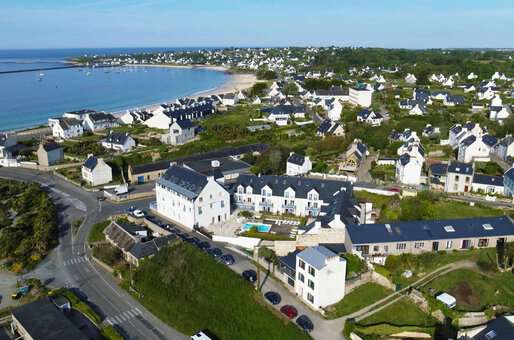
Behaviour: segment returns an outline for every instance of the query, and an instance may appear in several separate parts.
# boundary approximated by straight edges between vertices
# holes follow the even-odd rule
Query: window
[[[479,239],[478,243],[478,247],[487,247],[488,245],[488,239]]]
[[[315,269],[313,267],[309,266],[309,274],[314,277],[315,275]]]
[[[450,241],[446,241],[446,249],[451,249],[452,247],[452,240],[448,240]]]
[[[396,248],[398,250],[405,250],[406,248],[406,243],[397,243]]]
[[[374,246],[373,250],[374,252],[378,252],[379,250],[379,246]]]
[[[303,260],[299,260],[299,267],[303,269],[305,269],[305,262]]]
[[[470,178],[468,175],[465,179],[465,182],[468,183],[470,182]]]
[[[224,200],[222,200],[221,203],[221,208],[224,208],[225,204],[224,205]]]
[[[304,282],[304,275],[302,273],[298,273],[298,280],[302,282]]]
[[[314,304],[314,298],[309,292],[307,295],[307,300],[313,304]]]
[[[199,202],[203,202],[203,197],[200,197],[199,200]]]
[[[314,282],[310,280],[308,280],[308,287],[312,289],[313,291],[314,289]]]
[[[471,248],[472,244],[471,240],[464,240],[463,239],[461,248],[463,249],[467,249]]]
[[[386,244],[384,247],[384,252],[387,253],[388,253],[388,247]]]
[[[424,242],[415,242],[414,248],[415,247],[417,249],[424,248]]]
[[[201,215],[202,215],[202,207],[198,207],[198,214]]]
[[[457,174],[455,177],[455,181],[459,181],[459,177]]]
[[[243,194],[243,188],[241,187],[238,188],[238,193],[241,194]]]

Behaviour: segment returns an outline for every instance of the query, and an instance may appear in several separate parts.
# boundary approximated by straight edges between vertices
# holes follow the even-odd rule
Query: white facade
[[[195,129],[194,125],[185,125],[181,126],[178,122],[174,122],[169,129],[169,133],[163,136],[163,142],[167,144],[176,145],[181,145],[193,140],[195,137]]]
[[[188,189],[166,184],[160,181],[156,182],[156,207],[158,213],[182,226],[192,229],[196,227],[207,227],[212,224],[224,222],[230,217],[230,195],[223,187],[212,178],[208,178],[200,193],[193,196],[187,195]]]
[[[350,101],[353,105],[357,105],[363,107],[370,107],[372,104],[372,91],[367,89],[358,89],[351,87],[350,87],[349,91],[349,95]]]
[[[126,138],[121,141],[110,141],[107,139],[102,141],[102,146],[106,149],[115,150],[113,151],[127,152],[135,148],[136,144],[135,140],[130,136],[126,136]]]
[[[337,121],[341,118],[341,114],[343,106],[339,100],[335,100],[331,106],[328,111],[328,118],[332,121]]]
[[[421,160],[415,157],[409,157],[409,161],[404,165],[399,159],[396,163],[396,179],[401,183],[408,185],[419,185],[421,181],[421,175],[423,164]]]
[[[165,130],[169,128],[172,122],[172,120],[169,116],[165,114],[163,109],[161,107],[161,109],[154,112],[154,115],[143,123],[145,125],[148,127],[152,128]]]
[[[308,248],[296,255],[296,268],[295,291],[299,298],[314,309],[317,310],[339,302],[345,295],[346,267],[346,260],[333,252],[322,246]]]
[[[112,171],[111,167],[106,164],[103,159],[99,158],[97,162],[96,166],[91,169],[83,165],[82,168],[82,179],[90,185],[95,186],[106,184],[112,181]]]
[[[52,118],[48,120],[49,125],[52,129],[52,133],[53,137],[64,140],[81,136],[84,131],[81,122],[75,119],[65,118]]]
[[[483,142],[482,137],[476,137],[476,139],[473,143],[469,144],[465,143],[460,143],[458,151],[458,161],[468,163],[475,161],[482,161],[486,162],[490,160],[490,156],[491,148]]]
[[[286,174],[289,176],[296,176],[306,174],[310,171],[312,170],[312,162],[308,156],[303,157],[295,155],[291,155],[287,162],[286,167]],[[297,160],[303,159],[303,163],[301,164],[297,164],[300,162],[294,162],[298,159],[295,158],[300,158]]]

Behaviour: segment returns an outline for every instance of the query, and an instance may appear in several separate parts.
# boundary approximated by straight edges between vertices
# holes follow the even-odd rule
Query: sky
[[[0,0],[0,49],[107,47],[209,47],[232,46],[354,46],[408,48],[477,48],[514,47],[514,0],[408,0],[359,0],[170,0]]]

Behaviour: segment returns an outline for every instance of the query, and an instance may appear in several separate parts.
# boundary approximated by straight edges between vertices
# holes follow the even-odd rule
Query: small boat
[[[40,73],[39,76],[41,78],[45,76],[45,74],[44,73]]]

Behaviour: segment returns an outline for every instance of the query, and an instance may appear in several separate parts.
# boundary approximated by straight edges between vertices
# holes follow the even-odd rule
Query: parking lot
[[[176,235],[186,242],[196,246],[206,252],[206,255],[215,256],[220,262],[224,262],[222,259],[223,255],[230,255],[235,262],[227,266],[241,276],[244,271],[257,269],[250,256],[237,249],[230,247],[223,243],[214,242],[208,237],[196,231],[190,231],[166,221],[151,214],[147,214],[147,218]],[[261,271],[261,278],[260,287],[262,294],[271,291],[277,292],[281,297],[281,302],[275,306],[268,302],[270,306],[278,311],[285,305],[292,305],[298,310],[298,317],[305,315],[311,320],[314,326],[314,330],[310,333],[313,338],[318,339],[342,339],[341,331],[342,327],[335,327],[318,313],[311,310],[305,305],[280,282],[266,273]],[[214,249],[218,249],[217,254],[214,254]],[[321,326],[325,323],[328,327]],[[293,318],[293,322],[297,319],[298,318]]]

